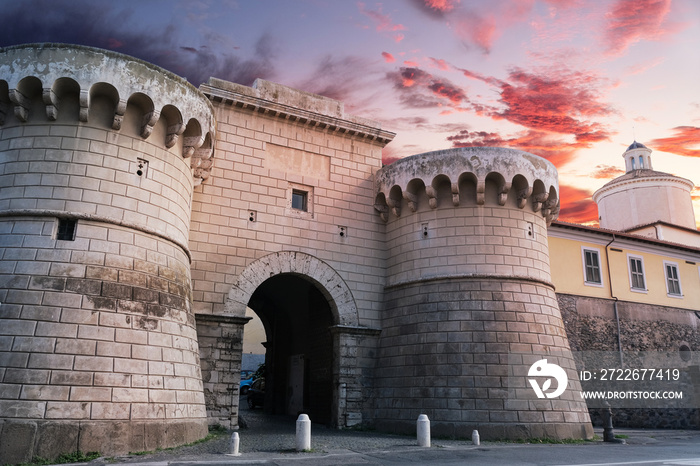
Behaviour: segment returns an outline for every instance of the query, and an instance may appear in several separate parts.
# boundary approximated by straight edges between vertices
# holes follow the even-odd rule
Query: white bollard
[[[431,447],[430,432],[430,422],[428,416],[422,413],[417,420],[417,436],[418,446],[423,447]]]
[[[304,414],[300,414],[296,422],[296,451],[305,451],[311,449],[311,423],[308,415]]]
[[[240,440],[238,432],[234,432],[231,437],[230,441],[229,450],[229,455],[232,456],[240,456],[239,449],[239,444]]]
[[[472,440],[473,444],[477,446],[480,445],[480,436],[478,430],[473,430],[472,435]]]

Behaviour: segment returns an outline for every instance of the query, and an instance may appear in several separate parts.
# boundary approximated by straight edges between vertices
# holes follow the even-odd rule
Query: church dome
[[[640,148],[647,149],[647,147],[641,143],[640,143],[635,140],[627,149],[627,151],[634,149]]]

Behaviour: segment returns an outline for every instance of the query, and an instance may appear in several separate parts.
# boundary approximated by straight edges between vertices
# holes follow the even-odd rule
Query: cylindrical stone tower
[[[207,424],[191,295],[188,241],[193,187],[209,175],[215,126],[212,108],[205,96],[183,79],[157,67],[120,54],[91,48],[53,44],[38,44],[0,49],[0,438],[0,457],[9,464],[81,450],[111,454],[167,447],[194,441],[207,435]]]
[[[420,413],[429,415],[434,434],[468,438],[476,428],[483,438],[590,438],[593,434],[550,276],[547,235],[547,225],[557,217],[559,207],[557,171],[551,163],[530,153],[500,148],[461,148],[421,154],[403,159],[381,169],[376,176],[377,199],[375,207],[386,224],[387,278],[376,382],[376,422],[379,429],[401,432],[411,432]],[[565,393],[552,396],[556,381],[543,399],[538,398],[527,376],[536,361],[547,358],[563,368],[568,377]],[[532,376],[546,390],[545,378]]]

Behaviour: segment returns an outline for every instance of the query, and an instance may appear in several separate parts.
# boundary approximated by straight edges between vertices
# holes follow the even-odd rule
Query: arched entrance
[[[264,409],[266,413],[296,415],[304,411],[315,422],[329,424],[332,418],[333,382],[333,343],[331,331],[333,321],[329,303],[313,283],[298,275],[287,273],[273,276],[261,284],[252,295],[248,305],[260,318],[266,330],[266,389]]]
[[[354,379],[357,364],[353,352],[343,352],[339,349],[353,344],[347,333],[358,332],[358,313],[352,293],[340,275],[326,263],[305,253],[285,251],[263,257],[249,265],[238,278],[231,290],[226,305],[226,315],[244,316],[246,307],[252,308],[261,319],[266,331],[266,363],[267,375],[265,409],[269,413],[294,415],[302,411],[309,415],[313,422],[326,423],[336,426],[346,425],[348,415],[346,397],[349,377]]]

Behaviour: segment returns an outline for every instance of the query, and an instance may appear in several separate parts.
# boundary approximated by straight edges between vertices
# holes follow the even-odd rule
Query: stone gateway
[[[380,153],[395,135],[373,121],[347,114],[341,102],[258,79],[250,88],[213,78],[198,88],[152,64],[106,50],[59,44],[32,44],[0,49],[0,460],[10,464],[82,450],[112,455],[180,445],[203,438],[211,425],[237,429],[242,342],[248,308],[259,316],[266,330],[266,412],[285,415],[307,414],[311,420],[341,428],[363,425],[394,432],[414,432],[418,416],[428,415],[434,435],[469,437],[476,428],[483,438],[592,438],[593,432],[552,281],[547,228],[558,216],[560,202],[557,170],[547,160],[515,149],[463,148],[413,155],[383,168]],[[562,368],[569,382],[562,396],[539,399],[526,380],[530,367],[544,358]]]

